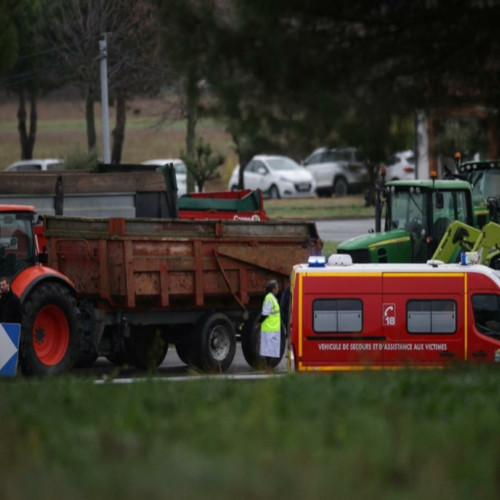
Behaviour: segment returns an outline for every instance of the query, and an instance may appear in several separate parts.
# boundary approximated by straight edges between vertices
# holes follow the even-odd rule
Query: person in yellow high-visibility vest
[[[281,323],[280,306],[276,297],[279,290],[279,283],[275,280],[271,280],[266,285],[266,295],[264,299],[261,315],[259,321],[261,324],[260,347],[259,354],[265,357],[271,357],[280,358],[280,339]]]

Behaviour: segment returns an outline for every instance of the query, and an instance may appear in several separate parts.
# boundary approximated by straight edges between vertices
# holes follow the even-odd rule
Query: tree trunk
[[[18,114],[18,127],[21,149],[21,159],[32,159],[35,141],[36,141],[37,121],[37,93],[34,91],[29,93],[30,105],[30,115],[29,134],[27,131],[27,126],[26,119],[27,115],[26,108],[26,95],[24,89],[20,89],[18,93],[19,101]]]
[[[94,103],[94,99],[93,92],[88,88],[85,100],[85,111],[87,134],[88,150],[90,151],[96,148],[96,131],[95,126]]]
[[[197,111],[199,95],[197,77],[195,71],[191,71],[188,75],[185,88],[186,96],[186,114],[187,120],[186,143],[186,153],[189,158],[194,158],[195,154],[196,127],[197,121]],[[195,183],[192,173],[188,171],[187,176],[187,192],[193,192]]]
[[[121,164],[121,159],[124,141],[126,120],[126,99],[124,94],[118,92],[116,104],[116,124],[112,133],[113,141],[111,160],[111,164]]]

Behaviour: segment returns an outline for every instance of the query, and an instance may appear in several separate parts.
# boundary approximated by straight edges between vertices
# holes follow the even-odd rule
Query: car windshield
[[[267,163],[271,169],[276,170],[290,170],[299,169],[300,167],[296,162],[288,158],[282,157],[280,158],[271,158],[267,160]]]

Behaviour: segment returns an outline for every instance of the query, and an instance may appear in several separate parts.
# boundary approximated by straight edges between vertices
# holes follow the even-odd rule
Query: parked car
[[[302,162],[303,166],[312,174],[316,182],[316,189],[318,196],[330,196],[334,194],[339,197],[352,193],[360,192],[368,186],[368,169],[365,163],[359,160],[358,150],[352,147],[340,148],[329,148],[323,147],[316,150]]]
[[[410,180],[415,179],[415,158],[413,150],[408,150],[395,153],[389,156],[383,164],[386,168],[386,181],[399,180]]]
[[[41,171],[60,170],[64,169],[64,165],[63,160],[59,159],[32,159],[30,160],[23,160],[15,162],[5,168],[5,171]]]
[[[244,171],[244,187],[251,190],[260,189],[268,196],[272,198],[291,197],[310,197],[315,195],[316,184],[312,175],[292,159],[286,156],[274,155],[255,155],[247,165]],[[228,184],[228,189],[235,190],[238,186],[239,164],[233,171]]]
[[[181,159],[175,158],[168,159],[154,159],[142,162],[143,165],[152,165],[163,166],[172,163],[174,167],[176,174],[176,179],[178,191],[178,196],[184,195],[187,191],[187,168],[185,164]]]

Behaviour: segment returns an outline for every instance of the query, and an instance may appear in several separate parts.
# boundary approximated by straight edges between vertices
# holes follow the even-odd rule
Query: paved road
[[[370,218],[368,219],[340,219],[329,221],[318,221],[316,224],[320,237],[325,241],[342,242],[352,237],[368,233],[369,230],[375,228],[375,218]]]

